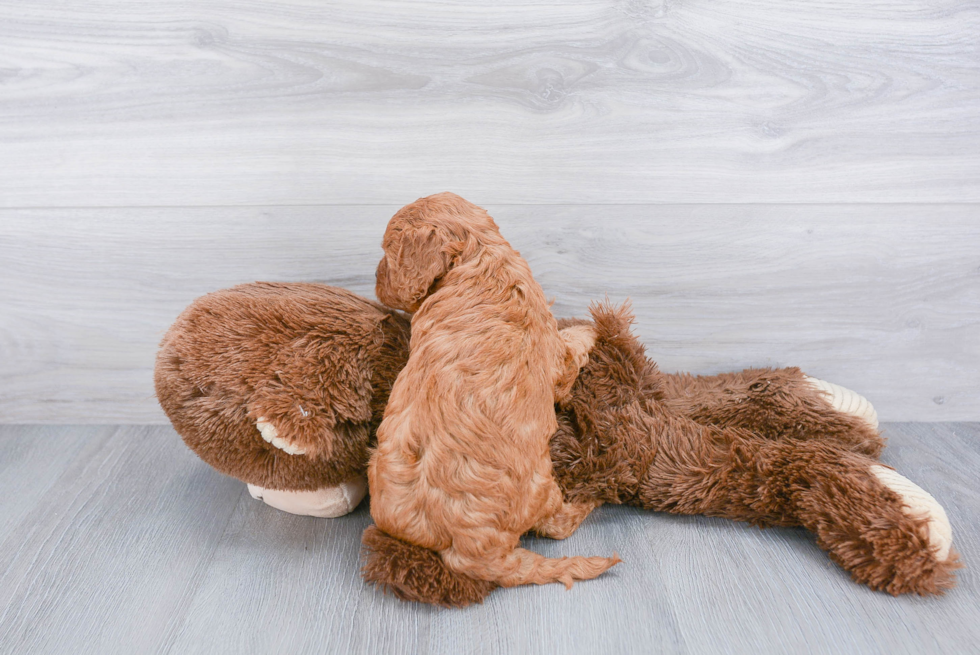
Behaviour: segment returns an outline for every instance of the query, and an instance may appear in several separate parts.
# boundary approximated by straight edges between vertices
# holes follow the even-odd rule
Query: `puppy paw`
[[[286,440],[278,436],[276,428],[263,417],[259,417],[256,426],[264,440],[277,448],[290,455],[302,455],[307,454],[305,450],[292,444]]]
[[[367,479],[361,476],[332,487],[327,487],[312,491],[288,491],[267,489],[250,484],[247,485],[249,493],[254,499],[261,500],[271,507],[296,515],[311,516],[323,518],[336,518],[347,514],[354,510],[367,493]]]
[[[870,402],[865,398],[850,390],[832,383],[806,376],[806,380],[819,392],[823,395],[835,410],[860,418],[869,424],[873,429],[877,429],[879,424],[877,414]]]
[[[590,352],[595,344],[596,334],[594,327],[590,325],[577,325],[560,330],[559,333],[565,343],[568,353],[572,360],[572,364],[577,372],[588,362]]]
[[[560,371],[555,384],[555,401],[562,406],[569,401],[572,388],[582,368],[588,363],[590,351],[595,342],[596,336],[594,328],[588,325],[577,325],[560,330],[559,334],[565,346],[565,351],[562,371]]]
[[[952,530],[947,516],[941,505],[928,493],[897,472],[881,465],[872,465],[869,470],[881,483],[901,498],[903,503],[902,511],[909,516],[927,521],[929,545],[937,561],[944,562],[949,558],[952,541]]]

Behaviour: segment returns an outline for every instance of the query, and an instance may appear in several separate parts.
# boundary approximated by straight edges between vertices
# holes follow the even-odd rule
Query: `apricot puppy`
[[[445,193],[423,198],[399,210],[390,221],[382,242],[385,254],[378,267],[376,294],[383,304],[414,313],[409,360],[393,385],[368,470],[372,516],[380,529],[391,535],[438,552],[449,569],[504,586],[562,581],[569,588],[574,580],[592,579],[620,561],[617,557],[578,557],[550,559],[518,547],[520,536],[530,530],[558,539],[570,535],[596,504],[566,504],[552,474],[548,440],[558,427],[553,403],[567,399],[579,368],[586,362],[595,334],[586,325],[561,337],[542,290],[533,278],[526,262],[503,238],[492,218],[482,209],[453,194]]]

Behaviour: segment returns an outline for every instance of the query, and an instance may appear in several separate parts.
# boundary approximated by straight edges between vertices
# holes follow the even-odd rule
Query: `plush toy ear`
[[[376,278],[376,294],[380,302],[390,307],[414,313],[428,294],[432,285],[448,271],[452,256],[445,237],[438,228],[429,227],[405,229],[395,234],[385,248],[385,254],[378,266]]]

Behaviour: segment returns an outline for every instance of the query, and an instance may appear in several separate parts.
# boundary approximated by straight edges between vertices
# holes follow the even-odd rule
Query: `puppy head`
[[[389,221],[382,244],[385,253],[378,266],[376,277],[376,294],[380,302],[390,307],[410,312],[416,311],[438,282],[450,269],[474,255],[482,245],[504,242],[492,218],[481,208],[452,193],[446,192],[422,198],[400,209]]]

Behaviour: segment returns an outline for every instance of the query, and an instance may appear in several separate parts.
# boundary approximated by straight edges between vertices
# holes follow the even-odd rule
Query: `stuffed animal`
[[[760,369],[709,377],[661,374],[631,330],[629,310],[596,305],[591,312],[597,340],[558,416],[559,428],[550,443],[554,475],[569,502],[624,503],[658,511],[725,517],[764,526],[803,526],[816,534],[818,544],[858,582],[891,593],[935,594],[953,586],[959,562],[944,509],[923,490],[876,460],[884,445],[873,408],[865,399],[843,388],[805,376],[798,368]],[[185,310],[165,336],[156,363],[155,381],[159,401],[188,446],[216,469],[249,483],[253,496],[288,512],[336,517],[351,510],[364,494],[363,478],[368,454],[392,384],[407,358],[410,335],[408,317],[343,290],[320,285],[256,283],[206,295]],[[437,554],[387,536],[371,526],[364,534],[365,578],[404,599],[455,607],[481,601],[495,586],[448,571]],[[565,320],[559,324],[565,329],[585,322]]]
[[[223,473],[247,482],[250,495],[286,512],[323,517],[336,517],[351,512],[367,492],[368,449],[383,415],[390,388],[408,358],[410,323],[407,317],[344,290],[323,285],[252,283],[209,294],[192,303],[165,334],[155,364],[155,387],[158,400],[184,442],[206,462]]]

